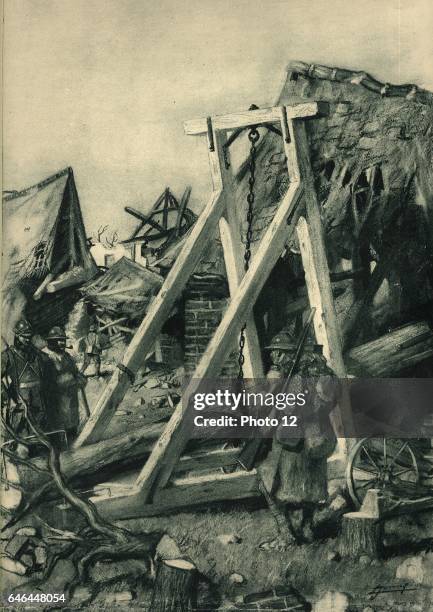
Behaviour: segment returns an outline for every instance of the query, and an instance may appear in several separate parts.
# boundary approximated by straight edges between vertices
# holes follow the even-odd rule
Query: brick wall
[[[176,337],[165,333],[161,333],[159,337],[160,348],[161,350],[162,363],[163,363],[171,367],[178,367],[183,364],[183,353],[180,340]]]
[[[212,277],[208,279],[191,280],[186,289],[184,306],[185,334],[184,346],[185,370],[186,374],[192,374],[201,357],[205,351],[221,320],[228,303],[228,292],[226,282],[223,278],[219,280]],[[232,351],[221,373],[222,376],[235,376],[237,371],[236,366],[236,358],[234,354],[235,342]]]

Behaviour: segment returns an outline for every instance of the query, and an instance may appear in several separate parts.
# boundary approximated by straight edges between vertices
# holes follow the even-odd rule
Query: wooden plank
[[[233,338],[251,310],[265,282],[289,239],[294,228],[286,224],[303,196],[296,150],[292,143],[285,143],[289,175],[293,179],[274,217],[262,239],[249,269],[245,274],[236,294],[232,299],[219,326],[209,344],[193,375],[192,379],[184,394],[185,406],[189,396],[198,390],[201,379],[218,375]],[[189,434],[183,418],[182,406],[178,404],[165,430],[137,480],[136,486],[141,489],[146,500],[153,490],[166,485],[188,439]]]
[[[91,499],[103,517],[111,520],[137,518],[160,515],[214,502],[235,500],[252,498],[260,496],[257,486],[257,476],[254,470],[250,472],[238,472],[208,476],[179,479],[174,480],[168,488],[157,490],[153,504],[146,504],[141,494],[135,488],[127,495],[96,497]]]
[[[305,198],[308,226],[305,220],[298,222],[301,250],[305,273],[310,305],[317,308],[314,319],[314,325],[317,341],[323,345],[324,354],[336,375],[343,378],[346,372],[342,355],[342,347],[335,309],[327,259],[319,206],[315,190],[309,156],[307,136],[304,123],[300,121],[295,121],[293,137],[297,147],[305,193]]]
[[[305,191],[306,218],[299,219],[297,228],[310,306],[316,308],[314,319],[314,327],[317,342],[323,346],[323,352],[330,366],[338,377],[343,378],[347,375],[342,354],[342,346],[336,314],[327,258],[319,205],[314,186],[314,178],[311,169],[307,136],[304,122],[294,120],[292,138],[296,144],[300,165],[300,169]],[[334,410],[331,416],[331,420],[338,440],[338,447],[341,454],[345,456],[349,450],[345,436],[345,431],[350,430],[352,421],[349,394],[344,386],[339,404]]]
[[[250,111],[246,110],[231,114],[212,117],[213,130],[218,130],[227,131],[252,125],[262,123],[269,123],[280,122],[281,118],[280,107],[272,107]],[[326,103],[316,102],[308,102],[286,107],[287,117],[289,121],[292,119],[313,117],[327,112],[328,106]],[[198,135],[207,133],[207,118],[192,120],[184,122],[184,130],[187,135]]]
[[[193,228],[159,292],[151,304],[147,314],[127,349],[122,359],[121,366],[131,371],[135,374],[144,361],[144,357],[155,341],[170,313],[175,301],[182,291],[208,243],[209,238],[215,230],[219,219],[224,209],[224,199],[222,195],[222,182],[215,179],[214,184],[214,190],[205,208],[197,220]],[[98,401],[92,414],[74,444],[75,447],[98,440],[101,436],[111,419],[117,407],[122,400],[131,383],[130,377],[122,369],[116,369]],[[209,152],[211,165],[218,165],[217,154]]]
[[[239,448],[218,448],[199,451],[181,457],[179,462],[175,467],[174,472],[183,472],[197,470],[202,470],[215,469],[237,465],[237,459],[239,455]]]

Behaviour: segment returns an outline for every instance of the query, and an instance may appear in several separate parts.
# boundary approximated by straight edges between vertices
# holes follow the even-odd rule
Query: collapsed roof
[[[373,268],[379,264],[383,280],[370,297],[369,312],[363,311],[365,322],[372,316],[378,325],[370,328],[372,334],[386,330],[389,325],[401,324],[412,318],[414,309],[431,303],[433,283],[433,93],[408,85],[397,86],[380,83],[365,73],[291,61],[277,104],[290,105],[314,100],[329,103],[329,112],[326,116],[309,119],[306,125],[316,189],[320,203],[330,270],[337,271],[349,263],[353,269],[365,268],[367,279]],[[281,136],[260,130],[262,136],[257,146],[252,249],[254,253],[290,183]],[[242,224],[242,239],[245,243],[247,225],[248,159],[238,171],[235,182],[235,199]],[[344,319],[356,296],[345,296],[336,302],[337,314]],[[293,252],[298,251],[295,237],[288,238],[288,242]],[[368,280],[360,290],[367,294]]]
[[[9,192],[3,199],[3,277],[2,281],[3,297],[3,334],[11,340],[11,331],[17,319],[24,314],[34,326],[36,331],[44,331],[56,323],[63,322],[67,312],[71,307],[71,290],[96,274],[97,268],[89,250],[72,168],[67,168],[41,182],[20,192]]]
[[[105,273],[92,280],[82,287],[80,291],[85,298],[94,304],[113,314],[125,314],[134,319],[143,316],[153,296],[157,294],[163,282],[163,278],[158,274],[123,256]]]

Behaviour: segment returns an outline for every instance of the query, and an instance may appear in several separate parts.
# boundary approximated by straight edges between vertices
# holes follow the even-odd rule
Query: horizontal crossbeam
[[[247,110],[242,112],[225,115],[218,115],[212,118],[212,125],[214,130],[227,131],[259,124],[272,123],[281,122],[281,111],[279,107],[274,107],[255,110]],[[313,117],[320,115],[326,114],[328,107],[327,103],[319,102],[309,102],[286,107],[287,119],[295,119]],[[208,129],[208,123],[206,118],[184,122],[184,130],[187,135],[198,135],[207,133]]]

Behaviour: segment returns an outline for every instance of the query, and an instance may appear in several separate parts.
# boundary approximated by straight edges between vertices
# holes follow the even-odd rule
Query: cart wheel
[[[364,438],[354,446],[349,456],[346,471],[346,482],[351,498],[356,506],[360,507],[368,489],[375,488],[385,490],[397,496],[407,496],[419,481],[419,474],[417,462],[415,455],[408,440],[380,438]]]

